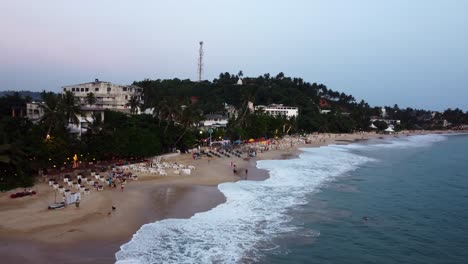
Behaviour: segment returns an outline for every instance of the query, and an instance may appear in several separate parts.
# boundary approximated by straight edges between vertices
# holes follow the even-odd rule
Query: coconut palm
[[[43,110],[44,114],[41,119],[40,122],[44,124],[47,128],[46,140],[48,139],[52,130],[60,127],[64,127],[66,122],[65,116],[61,108],[60,97],[52,92],[47,92],[43,91],[41,95],[43,102],[39,105]]]
[[[130,111],[132,114],[136,114],[137,113],[139,108],[141,108],[142,105],[140,101],[137,96],[131,96],[131,97],[127,104],[126,105],[130,107]]]
[[[81,113],[81,111],[79,103],[79,99],[76,97],[74,95],[71,91],[66,91],[63,95],[61,99],[60,104],[62,110],[65,115],[66,119],[67,122],[71,124],[79,125],[79,121],[80,122],[78,117]]]
[[[179,137],[174,144],[175,146],[179,142],[190,128],[201,120],[201,113],[197,108],[196,110],[193,106],[189,106],[182,109],[178,122],[179,123],[184,127],[184,131],[183,132]]]
[[[88,93],[85,99],[85,102],[90,105],[92,106],[93,105],[97,102],[97,98],[95,97],[94,93],[90,92],[91,93]]]
[[[159,107],[160,116],[160,120],[163,119],[166,121],[166,125],[164,131],[165,135],[170,124],[177,120],[180,115],[181,115],[182,109],[181,107],[182,103],[177,98],[172,96],[170,96],[163,98],[160,103],[160,109]]]

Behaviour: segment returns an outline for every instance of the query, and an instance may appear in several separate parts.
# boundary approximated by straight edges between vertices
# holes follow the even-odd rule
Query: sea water
[[[287,160],[267,160],[258,162],[258,167],[269,170],[270,178],[264,181],[243,181],[218,185],[226,197],[227,201],[207,212],[199,213],[188,219],[168,219],[145,225],[132,238],[116,255],[117,263],[397,263],[468,263],[468,136],[425,135],[375,140],[360,144],[336,145],[318,148],[305,148],[298,158]]]

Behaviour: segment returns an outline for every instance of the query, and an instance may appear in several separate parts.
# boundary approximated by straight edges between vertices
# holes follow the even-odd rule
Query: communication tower
[[[203,57],[204,53],[203,48],[203,41],[200,41],[199,44],[200,44],[199,51],[198,68],[198,81],[200,82],[202,81],[203,69]]]

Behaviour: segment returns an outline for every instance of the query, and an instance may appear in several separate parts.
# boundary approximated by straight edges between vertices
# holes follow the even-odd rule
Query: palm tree
[[[41,95],[43,102],[40,106],[43,110],[44,114],[40,121],[48,128],[47,130],[46,139],[48,139],[53,128],[57,128],[65,126],[66,119],[62,110],[61,109],[60,97],[51,92],[47,92],[43,91]]]
[[[138,110],[142,105],[140,101],[137,96],[131,96],[131,97],[127,104],[125,105],[130,106],[130,113],[135,114],[139,111]]]
[[[97,98],[95,97],[94,93],[90,92],[91,93],[88,93],[85,99],[85,102],[90,105],[92,106],[93,105],[97,102]]]
[[[169,125],[181,115],[181,103],[177,98],[173,97],[165,97],[160,103],[160,107],[159,111],[160,115],[160,120],[163,119],[166,121],[166,126],[164,130],[165,135],[169,126]]]
[[[183,132],[179,137],[174,144],[175,146],[179,142],[190,128],[201,120],[201,114],[199,110],[194,108],[193,106],[189,106],[184,108],[181,112],[180,119],[177,121],[184,127],[184,131]]]
[[[242,93],[242,104],[240,116],[236,121],[237,121],[237,125],[244,129],[245,126],[246,116],[250,113],[251,109],[249,109],[250,103],[254,103],[256,90],[249,87],[245,89]]]
[[[79,99],[76,97],[74,95],[71,91],[66,91],[63,95],[61,101],[61,106],[62,110],[65,115],[66,119],[67,122],[72,124],[79,125],[80,121],[78,117],[81,113],[81,110],[79,104]]]

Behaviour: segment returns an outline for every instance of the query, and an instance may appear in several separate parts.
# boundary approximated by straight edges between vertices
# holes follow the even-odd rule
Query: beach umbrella
[[[250,138],[248,142],[254,142],[255,141],[252,137],[251,140]]]
[[[370,128],[375,129],[377,129],[377,127],[372,123],[370,126]]]

